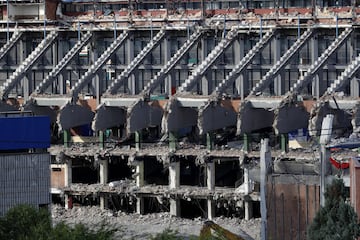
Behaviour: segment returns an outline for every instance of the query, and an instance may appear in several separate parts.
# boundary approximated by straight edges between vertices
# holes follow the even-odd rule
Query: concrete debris
[[[178,218],[170,215],[168,212],[161,212],[144,215],[134,214],[129,214],[119,211],[103,210],[96,206],[88,207],[75,207],[72,209],[67,210],[58,205],[52,205],[51,211],[52,215],[53,223],[56,224],[63,222],[72,226],[78,223],[83,223],[86,227],[97,230],[104,223],[111,229],[116,229],[114,239],[149,239],[156,234],[161,232],[168,228],[178,231],[179,236],[188,237],[196,235],[199,236],[203,223],[206,219],[199,218],[191,219]],[[217,217],[213,219],[213,221],[232,232],[241,236],[247,240],[260,240],[260,218],[255,218],[250,220],[246,220],[237,218],[231,218]]]

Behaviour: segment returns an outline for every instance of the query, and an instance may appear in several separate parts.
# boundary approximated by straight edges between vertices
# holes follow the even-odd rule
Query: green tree
[[[46,209],[39,209],[26,205],[19,205],[9,210],[4,217],[0,218],[0,239],[23,240],[81,240],[85,239],[90,240],[107,240],[112,238],[115,229],[110,229],[103,223],[98,230],[91,230],[80,224],[75,225],[73,228],[64,223],[60,223],[53,227],[51,221],[51,217],[49,211]]]
[[[360,227],[358,221],[358,217],[352,206],[351,206],[345,202],[346,194],[344,183],[341,179],[334,179],[331,185],[327,186],[325,194],[325,206],[320,208],[315,217],[312,223],[308,229],[308,240],[352,240],[359,236],[360,236]]]

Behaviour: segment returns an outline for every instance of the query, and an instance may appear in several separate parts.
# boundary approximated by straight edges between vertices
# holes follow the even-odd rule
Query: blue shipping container
[[[30,149],[31,148],[46,148],[50,147],[50,121],[49,117],[45,116],[23,116],[21,117],[10,117],[0,118],[0,150]]]

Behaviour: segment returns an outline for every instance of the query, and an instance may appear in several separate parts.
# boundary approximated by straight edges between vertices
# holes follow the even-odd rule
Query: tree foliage
[[[352,206],[346,203],[345,198],[346,195],[344,183],[341,179],[334,179],[331,185],[326,188],[325,197],[325,206],[320,208],[315,217],[312,223],[308,229],[308,240],[352,240],[359,236],[360,236],[360,226],[358,222],[358,217]]]
[[[4,217],[0,218],[0,239],[25,240],[81,240],[85,239],[90,240],[104,240],[111,239],[115,229],[107,229],[104,224],[97,231],[91,230],[80,224],[75,225],[73,228],[64,223],[60,223],[53,227],[51,221],[51,217],[49,211],[46,209],[39,209],[26,205],[19,205],[9,210]]]

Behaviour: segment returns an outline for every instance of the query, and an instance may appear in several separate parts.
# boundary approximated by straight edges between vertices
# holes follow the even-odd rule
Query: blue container
[[[19,149],[42,148],[46,148],[50,147],[50,121],[49,117],[45,116],[21,116],[17,117],[10,117],[0,118],[0,150],[14,150]]]

